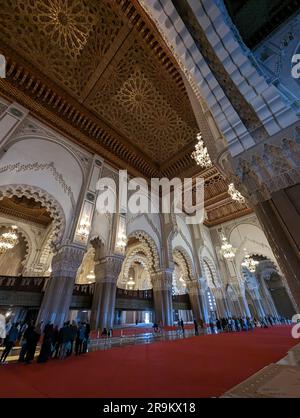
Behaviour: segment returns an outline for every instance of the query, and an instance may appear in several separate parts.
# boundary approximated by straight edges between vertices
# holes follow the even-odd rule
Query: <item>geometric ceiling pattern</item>
[[[0,80],[0,93],[21,103],[35,115],[89,150],[100,154],[116,167],[125,168],[132,174],[147,177],[195,177],[201,173],[205,178],[205,203],[207,211],[207,224],[213,225],[243,214],[249,210],[246,206],[233,202],[227,192],[228,185],[215,167],[207,170],[200,169],[191,158],[199,129],[180,73],[171,53],[145,14],[139,9],[135,0],[19,0],[15,2],[8,0],[1,0],[0,18],[1,34],[0,50],[7,57],[7,78]],[[203,115],[203,125],[201,129],[204,139],[212,135]]]
[[[1,4],[0,24],[2,29],[2,39],[20,54],[68,92],[98,117],[105,120],[109,124],[129,142],[136,147],[157,165],[164,163],[167,159],[176,155],[185,147],[194,143],[198,129],[187,95],[162,65],[158,57],[147,48],[138,33],[133,31],[127,20],[115,11],[112,6],[114,2],[107,0],[84,2],[80,0],[66,0],[42,1],[20,0],[14,6],[10,0],[3,0]]]

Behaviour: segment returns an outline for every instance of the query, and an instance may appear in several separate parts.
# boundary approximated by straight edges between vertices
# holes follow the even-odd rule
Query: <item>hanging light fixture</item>
[[[235,188],[234,183],[230,183],[228,187],[228,193],[232,199],[232,200],[236,201],[240,203],[244,203],[245,201],[245,199],[243,195]]]
[[[247,269],[252,273],[253,273],[256,271],[256,267],[259,263],[259,262],[253,259],[248,253],[246,249],[244,249],[245,253],[244,259],[241,265]]]
[[[0,253],[4,253],[9,250],[10,250],[15,247],[18,243],[19,242],[17,232],[17,226],[13,225],[9,230],[8,232],[3,233],[0,237]]]
[[[131,276],[127,282],[128,287],[129,285],[129,289],[133,289],[132,288],[135,284],[135,282]]]
[[[116,246],[122,250],[123,251],[125,250],[127,243],[127,238],[124,232],[120,232],[120,235],[119,233],[118,238]]]
[[[191,155],[191,156],[196,162],[196,163],[202,167],[208,168],[212,166],[212,162],[209,155],[207,148],[204,144],[201,133],[198,133],[197,136],[198,143],[195,145],[195,150]]]
[[[236,249],[229,243],[228,243],[227,239],[223,234],[222,239],[223,244],[221,246],[221,255],[226,259],[230,260],[234,258],[235,256]]]
[[[95,280],[95,275],[92,269],[90,272],[86,277],[89,282],[90,283]]]
[[[87,239],[89,235],[90,228],[90,224],[89,220],[87,216],[85,216],[85,218],[81,220],[77,233],[84,239]]]

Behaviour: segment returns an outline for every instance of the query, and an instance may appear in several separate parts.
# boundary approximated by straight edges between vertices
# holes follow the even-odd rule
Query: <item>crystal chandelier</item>
[[[84,239],[86,239],[89,235],[90,227],[90,223],[88,217],[86,216],[84,220],[82,219],[79,226],[77,233]]]
[[[232,199],[232,200],[236,201],[240,203],[244,203],[245,201],[245,199],[239,191],[235,188],[234,183],[230,183],[228,187],[228,193]]]
[[[247,269],[252,273],[254,273],[256,269],[257,264],[259,264],[259,262],[253,259],[248,253],[246,249],[244,249],[245,253],[244,259],[241,265]]]
[[[8,232],[3,233],[0,237],[0,253],[4,253],[9,250],[11,250],[14,246],[18,244],[19,240],[18,239],[17,230],[17,226],[12,226],[9,230]]]
[[[198,143],[195,145],[195,151],[191,154],[192,158],[196,161],[197,164],[203,167],[208,168],[212,166],[212,164],[207,148],[204,144],[201,133],[198,133],[197,136]]]
[[[129,288],[131,290],[135,284],[135,282],[131,276],[127,282],[127,285]]]
[[[236,249],[229,243],[228,243],[227,239],[223,234],[222,239],[223,244],[221,246],[221,255],[226,259],[230,260],[234,258],[235,256]]]
[[[117,243],[116,246],[122,250],[123,251],[124,251],[127,244],[127,238],[124,232],[121,232],[118,237]]]

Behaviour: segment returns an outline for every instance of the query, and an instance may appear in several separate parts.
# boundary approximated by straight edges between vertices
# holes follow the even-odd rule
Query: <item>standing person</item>
[[[158,327],[159,333],[162,333],[163,331],[163,325],[162,321],[159,321]]]
[[[82,352],[82,346],[85,334],[85,328],[83,323],[81,323],[78,328],[76,341],[75,344],[75,353],[76,355],[80,355]],[[107,332],[106,330],[106,334],[107,336]]]
[[[63,327],[62,330],[62,344],[60,352],[60,359],[64,359],[66,357],[69,350],[71,346],[71,331],[69,322],[65,322]]]
[[[202,330],[204,327],[204,322],[200,317],[199,321],[199,325]]]
[[[18,329],[16,325],[14,324],[11,328],[7,336],[4,349],[1,357],[0,362],[4,364],[6,359],[9,354],[11,350],[14,346],[18,338]]]
[[[20,343],[22,343],[23,338],[25,333],[27,329],[29,324],[26,322],[22,324],[20,330],[19,334],[19,338],[18,338]]]
[[[76,339],[77,333],[78,328],[75,321],[73,319],[72,324],[70,327],[71,333],[70,331],[71,342],[71,346],[70,350],[69,350],[67,355],[70,356],[73,352],[74,347],[74,343]]]
[[[194,321],[194,326],[195,332],[195,336],[199,335],[198,326],[198,324],[195,318]]]
[[[55,359],[59,358],[62,342],[62,331],[63,327],[59,329],[58,330],[58,326],[56,326],[54,330],[54,357]]]
[[[32,320],[28,325],[27,323],[27,327],[22,337],[21,348],[21,350],[19,356],[18,362],[24,362],[26,354],[28,350],[28,340],[33,332],[34,331],[34,327],[33,322]]]
[[[184,323],[182,319],[181,318],[180,325],[182,332],[183,336],[185,336],[185,332]]]
[[[50,324],[50,323],[45,326],[44,333],[43,343],[42,344],[40,353],[37,362],[39,363],[46,362],[51,355],[51,350],[53,342],[54,332],[53,324]]]
[[[0,315],[0,347],[3,344],[6,337],[6,323],[5,316],[1,314]]]
[[[42,332],[42,321],[40,324],[35,327],[34,328],[32,332],[28,335],[27,344],[27,351],[25,357],[25,362],[26,364],[30,364],[34,358],[36,350],[37,345],[40,339]]]
[[[211,332],[211,334],[214,334],[215,333],[215,329],[213,320],[211,318],[209,324],[209,325]]]
[[[90,325],[91,324],[87,323],[85,325],[85,331],[83,345],[83,353],[86,353],[87,351],[89,341],[90,329]],[[110,337],[112,337],[112,330],[110,327],[109,332]]]

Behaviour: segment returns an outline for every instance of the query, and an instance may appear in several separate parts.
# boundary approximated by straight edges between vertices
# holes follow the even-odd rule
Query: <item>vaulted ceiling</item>
[[[1,48],[7,60],[7,78],[0,81],[0,93],[21,103],[35,115],[91,151],[98,153],[117,167],[126,168],[133,174],[148,178],[159,176],[196,176],[200,171],[190,156],[195,144],[198,127],[182,79],[171,54],[151,23],[138,7],[138,2],[134,0],[20,0],[16,2],[9,0],[2,0],[0,14],[1,36]],[[211,135],[208,127],[203,125],[201,129],[205,136]],[[226,195],[227,182],[222,178],[222,182]],[[231,208],[232,213],[240,212]]]

